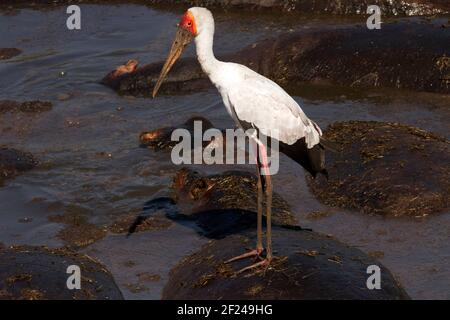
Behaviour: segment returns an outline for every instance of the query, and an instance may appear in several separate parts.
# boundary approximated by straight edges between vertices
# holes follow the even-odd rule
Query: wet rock
[[[171,226],[173,218],[180,214],[179,210],[174,200],[169,197],[159,197],[146,202],[141,212],[137,217],[130,215],[123,218],[110,226],[110,230],[115,233],[122,233],[127,231],[127,237],[133,233],[151,230],[157,230],[166,229]]]
[[[111,87],[116,87],[120,82],[122,77],[125,75],[135,72],[137,69],[139,64],[137,60],[131,59],[124,64],[117,67],[107,75],[105,77],[102,81],[102,83],[109,83]]]
[[[147,202],[142,212],[132,221],[131,217],[113,228],[123,232],[126,223],[128,223],[128,235],[136,232],[166,227],[167,221],[163,219],[162,214],[169,219],[193,228],[202,236],[213,239],[218,239],[247,230],[256,230],[256,213],[257,209],[256,188],[256,177],[248,172],[240,171],[230,171],[219,174],[205,176],[185,168],[177,171],[172,186],[173,198],[163,197],[154,199]],[[301,229],[287,202],[274,192],[272,211],[272,221],[274,225],[278,225],[295,230]],[[267,222],[263,218],[263,226]]]
[[[125,1],[117,0],[116,3],[136,3],[155,6],[164,9],[167,7],[171,9],[173,5],[178,5],[184,9],[189,6],[204,6],[210,8],[249,10],[253,11],[255,10],[281,12],[315,13],[326,14],[366,14],[367,6],[375,4],[379,6],[383,14],[388,15],[427,15],[447,13],[450,11],[450,6],[446,0],[404,0],[400,1],[384,0],[364,0],[360,1],[346,0],[247,0],[217,0],[213,1],[209,0],[133,0]],[[71,4],[82,4],[89,3],[98,4],[111,3],[111,0],[41,0],[38,2],[34,1],[16,0],[3,0],[1,4],[16,7],[20,7],[53,6],[57,6]]]
[[[450,206],[450,145],[447,139],[416,128],[396,123],[356,121],[334,123],[323,132],[325,137],[342,145],[342,153],[329,153],[327,160],[330,180],[307,178],[311,190],[316,197],[327,205],[358,210],[363,213],[390,216],[424,216],[446,211]]]
[[[108,230],[113,233],[120,234],[128,233],[128,234],[148,231],[159,230],[164,230],[168,228],[172,225],[172,221],[164,216],[156,215],[155,211],[151,210],[147,211],[144,208],[144,212],[139,215],[140,219],[136,221],[136,214],[129,214],[121,217],[108,227]]]
[[[236,271],[252,263],[251,259],[242,260],[231,264],[223,264],[226,260],[244,252],[245,248],[254,245],[255,239],[248,234],[233,235],[221,240],[211,241],[199,251],[181,261],[171,272],[171,276],[163,292],[163,299],[354,299],[409,299],[409,297],[387,269],[377,261],[355,248],[347,246],[331,238],[313,232],[292,230],[276,227],[273,231],[274,248],[277,256],[269,269],[261,268],[239,274]],[[368,275],[366,270],[369,265],[378,265],[381,270],[382,285],[380,290],[369,290],[366,285]]]
[[[109,299],[123,299],[122,295],[109,272],[98,262],[88,256],[65,249],[51,249],[43,247],[35,247],[22,246],[9,248],[0,248],[0,299],[40,300],[45,299],[69,300],[90,299],[104,300]],[[65,273],[70,265],[78,265],[81,270],[81,290],[69,290],[66,284],[69,274]]]
[[[21,54],[22,51],[16,48],[0,48],[0,60],[6,60],[18,55]]]
[[[34,158],[32,154],[25,152],[20,151],[12,148],[0,147],[0,185],[2,185],[5,180],[13,178],[17,176],[26,171],[33,169],[39,162]]]
[[[197,217],[209,212],[227,212],[227,210],[239,210],[240,213],[252,212],[251,221],[256,220],[254,212],[257,212],[257,179],[255,175],[244,171],[229,171],[219,174],[210,175],[206,176],[185,168],[178,171],[173,180],[172,188],[176,202],[182,213],[187,216],[195,215]],[[297,221],[286,201],[276,193],[273,193],[272,219],[275,224],[284,225],[296,225]],[[226,213],[223,217],[227,219]],[[205,218],[205,222],[209,219]]]
[[[107,228],[103,226],[98,226],[89,222],[88,216],[83,214],[75,213],[65,213],[67,214],[49,216],[48,220],[52,222],[63,223],[65,227],[59,231],[57,235],[59,239],[63,240],[66,245],[75,249],[85,247],[94,243],[106,236]]]
[[[169,209],[169,205],[174,203],[172,199],[168,198],[170,203],[165,207],[163,202],[157,199],[147,202],[138,217],[140,217],[139,221],[136,221],[136,213],[125,213],[113,218],[111,223],[95,224],[90,222],[93,212],[77,205],[69,205],[65,207],[63,214],[51,215],[47,217],[49,221],[57,223],[63,224],[63,228],[57,233],[57,238],[63,240],[66,247],[77,249],[86,247],[104,238],[108,233],[121,234],[167,229],[172,225],[173,221],[165,216],[170,214]],[[130,229],[134,222],[135,224],[131,232]]]
[[[332,84],[355,87],[387,87],[446,93],[450,93],[450,66],[447,62],[450,49],[450,42],[444,40],[450,37],[450,28],[442,28],[430,22],[413,23],[409,21],[383,24],[382,30],[368,30],[365,25],[348,26],[337,29],[306,30],[280,36],[276,39],[264,40],[233,54],[218,57],[224,61],[230,61],[243,64],[286,87],[289,91],[305,82],[317,84]],[[159,91],[168,94],[185,94],[211,88],[211,84],[204,74],[195,58],[184,58],[176,63]],[[132,73],[121,76],[120,81],[110,82],[104,79],[103,83],[111,87],[120,94],[140,96],[150,96],[164,62],[157,62],[145,66]]]
[[[201,122],[201,126],[203,131],[208,129],[213,128],[213,124],[207,119],[200,116],[196,116],[189,119],[184,123],[179,125],[169,127],[165,127],[159,128],[154,130],[141,133],[139,139],[141,147],[148,147],[152,149],[157,151],[162,150],[169,150],[173,148],[179,141],[172,141],[171,137],[174,130],[179,129],[184,129],[189,131],[192,138],[191,145],[193,147],[194,133],[194,122],[197,121]],[[204,147],[210,142],[204,142],[203,147]]]
[[[51,110],[53,106],[51,102],[45,101],[36,100],[30,101],[20,102],[8,100],[0,100],[0,114],[9,112],[14,113],[20,112],[27,113],[39,113]]]

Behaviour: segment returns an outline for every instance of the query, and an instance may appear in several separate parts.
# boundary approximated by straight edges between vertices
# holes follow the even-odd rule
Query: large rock
[[[438,213],[447,210],[450,206],[450,145],[447,139],[416,128],[396,123],[355,121],[331,124],[324,132],[325,137],[342,145],[342,153],[327,153],[327,166],[329,173],[329,180],[308,178],[310,189],[316,197],[327,205],[353,209],[369,214],[377,214],[389,216],[424,216]]]
[[[99,263],[88,256],[80,254],[64,249],[52,249],[41,247],[20,246],[7,249],[0,249],[0,299],[19,299],[32,300],[55,299],[59,300],[84,299],[123,299],[122,295],[109,272]],[[81,271],[81,290],[69,290],[66,285],[69,275],[66,269],[71,265],[79,266]]]
[[[182,213],[187,216],[194,215],[199,216],[204,213],[219,212],[225,212],[228,210],[238,210],[242,213],[251,212],[253,216],[253,220],[256,221],[257,201],[257,180],[256,176],[248,172],[242,171],[229,171],[218,174],[208,175],[203,175],[197,172],[187,169],[181,169],[176,174],[173,181],[172,188],[175,200]],[[275,192],[273,196],[272,215],[272,219],[275,224],[293,226],[297,224],[297,220],[291,211],[289,204],[280,196]],[[225,215],[223,219],[228,219]]]
[[[409,21],[383,24],[382,30],[368,30],[365,25],[350,26],[333,29],[328,28],[301,31],[256,43],[234,54],[218,57],[223,60],[241,63],[292,90],[304,82],[341,85],[355,87],[387,87],[446,93],[450,93],[450,41],[446,41],[450,36],[450,28],[443,28],[432,22],[413,23]],[[161,87],[160,93],[173,94],[185,94],[211,88],[211,84],[204,74],[195,58],[184,58],[176,63]],[[101,81],[121,94],[143,96],[149,96],[163,66],[163,61],[147,65],[130,73],[123,74],[113,79],[109,75]]]
[[[128,230],[129,234],[136,232],[158,229],[163,229],[171,225],[166,221],[169,219],[193,228],[202,236],[212,239],[221,239],[229,235],[249,230],[256,230],[256,213],[257,209],[256,188],[256,177],[248,172],[240,171],[229,171],[219,174],[203,175],[183,167],[176,174],[171,187],[172,191],[172,197],[163,197],[152,199],[146,203],[141,213],[136,217],[128,217],[115,223],[109,227],[111,231],[120,233]],[[290,208],[287,202],[274,192],[272,211],[272,218],[273,224],[296,230],[302,230]],[[262,219],[264,227],[266,219]]]
[[[408,299],[408,296],[385,267],[359,250],[345,245],[331,238],[313,232],[292,230],[276,227],[273,231],[274,246],[277,257],[268,269],[261,268],[238,274],[234,272],[252,263],[251,258],[230,264],[223,264],[226,260],[244,252],[245,248],[253,246],[255,241],[254,237],[248,234],[234,235],[221,240],[216,240],[209,243],[196,253],[182,260],[171,272],[171,276],[163,292],[163,299],[292,299]],[[379,266],[381,274],[381,289],[369,290],[366,284],[370,275],[366,272],[371,265]]]
[[[20,151],[12,148],[0,147],[0,187],[4,182],[4,181],[15,177],[26,171],[30,170],[36,166],[38,162],[30,153]]]

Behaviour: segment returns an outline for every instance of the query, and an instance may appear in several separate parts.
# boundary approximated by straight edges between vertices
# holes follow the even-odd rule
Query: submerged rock
[[[31,153],[23,152],[12,148],[0,147],[0,185],[2,185],[5,180],[13,178],[17,176],[26,171],[33,169],[38,163]]]
[[[65,300],[96,299],[102,300],[111,299],[123,299],[122,295],[109,272],[98,262],[88,256],[65,249],[51,249],[43,247],[35,247],[21,246],[6,249],[0,247],[0,299],[41,300]],[[72,265],[80,266],[81,276],[81,290],[69,290],[66,283],[70,274],[67,273],[67,268]]]
[[[164,217],[193,228],[202,236],[213,239],[218,239],[247,230],[256,230],[256,213],[257,209],[256,196],[256,177],[248,172],[240,171],[230,171],[219,174],[205,176],[188,169],[181,169],[176,173],[172,186],[173,198],[163,197],[151,200],[146,203],[141,213],[136,217],[117,222],[110,227],[111,231],[124,232],[128,222],[128,235],[135,232],[167,228],[169,225]],[[286,201],[274,192],[273,198],[272,215],[273,224],[287,227],[298,230],[302,229],[297,223],[296,219]],[[265,226],[266,219],[262,219]]]
[[[14,113],[18,112],[29,113],[38,113],[47,111],[51,110],[53,106],[51,102],[45,101],[36,100],[30,101],[20,102],[9,100],[0,100],[0,114],[10,112]]]
[[[219,57],[224,61],[230,61],[240,63],[289,88],[294,88],[304,82],[323,84],[332,84],[355,87],[387,87],[446,93],[450,93],[450,61],[448,55],[450,51],[450,42],[444,40],[450,37],[450,29],[440,27],[430,22],[414,23],[403,21],[395,23],[387,23],[379,30],[368,30],[365,25],[350,26],[334,29],[305,30],[283,35],[275,39],[265,40],[252,45],[236,53]],[[211,84],[204,74],[195,58],[184,58],[176,63],[159,91],[168,94],[184,94],[210,88]],[[157,62],[142,67],[135,72],[120,76],[120,81],[110,82],[105,78],[102,82],[122,94],[141,96],[149,96],[162,68],[163,62]]]
[[[133,233],[157,230],[163,230],[168,228],[172,225],[172,221],[169,218],[173,215],[172,211],[178,212],[178,210],[173,199],[166,197],[161,197],[146,202],[141,213],[137,216],[134,214],[128,214],[123,216],[118,219],[108,227],[109,231],[116,234],[127,233],[128,236]]]
[[[171,138],[173,131],[177,129],[184,129],[190,132],[191,139],[192,137],[191,146],[193,146],[195,136],[194,135],[194,122],[198,121],[201,122],[202,130],[206,130],[214,127],[208,119],[200,116],[196,116],[189,119],[184,123],[179,125],[169,127],[165,127],[159,128],[154,130],[141,133],[139,139],[141,147],[149,147],[156,151],[163,150],[169,150],[173,148],[179,141],[173,141]],[[208,142],[204,142],[203,147],[210,143]]]
[[[109,83],[111,87],[115,87],[120,83],[122,76],[135,72],[137,70],[139,62],[135,59],[131,59],[124,64],[117,67],[107,75],[105,77],[102,81],[104,83]]]
[[[172,188],[176,202],[182,213],[188,216],[195,214],[197,217],[203,213],[218,210],[240,210],[240,212],[252,212],[256,221],[257,203],[257,180],[256,176],[248,172],[242,171],[229,171],[218,174],[208,175],[202,175],[197,172],[185,168],[178,171],[173,180]],[[281,225],[296,225],[297,221],[295,217],[292,213],[289,205],[283,198],[276,193],[273,194],[272,217],[273,223]]]
[[[103,238],[106,234],[107,228],[90,223],[87,215],[81,213],[67,212],[65,214],[59,215],[52,215],[48,217],[48,221],[64,224],[64,227],[58,232],[57,237],[65,242],[65,245],[76,249],[90,245]]]
[[[21,54],[22,51],[20,49],[14,48],[0,48],[0,60],[6,60],[18,55]]]
[[[318,199],[328,205],[358,210],[364,213],[391,216],[423,216],[440,213],[450,208],[450,142],[444,138],[417,128],[396,123],[389,123],[369,121],[351,121],[331,124],[324,132],[325,137],[342,145],[342,153],[328,153],[327,166],[329,173],[329,180],[319,179],[308,179],[309,185],[312,192]]]
[[[171,276],[163,291],[163,299],[303,299],[409,299],[409,297],[387,269],[377,261],[357,249],[345,245],[329,237],[308,231],[299,231],[276,227],[272,230],[276,258],[268,269],[260,268],[239,274],[236,271],[253,263],[253,259],[245,259],[229,264],[224,264],[225,261],[244,252],[246,247],[252,247],[255,242],[254,236],[247,234],[233,235],[221,240],[211,241],[199,251],[181,261],[171,272]],[[381,274],[381,290],[369,290],[366,284],[368,277],[367,268],[372,265],[379,266]]]

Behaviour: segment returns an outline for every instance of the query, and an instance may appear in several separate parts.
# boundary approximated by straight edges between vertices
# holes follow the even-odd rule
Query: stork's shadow
[[[193,229],[201,236],[211,239],[222,239],[233,234],[238,234],[248,230],[256,230],[256,213],[252,211],[239,209],[216,209],[200,211],[188,215],[184,214],[175,201],[169,197],[159,197],[146,202],[141,212],[136,218],[129,228],[127,237],[136,232],[137,228],[149,218],[158,214],[164,214],[165,217],[175,222]],[[280,225],[281,227],[293,230],[305,230],[312,231],[309,229],[305,229],[299,226],[284,225]],[[263,218],[263,227],[266,227],[266,222]]]

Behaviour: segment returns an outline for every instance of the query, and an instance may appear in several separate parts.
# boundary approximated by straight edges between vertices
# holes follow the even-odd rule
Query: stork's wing
[[[322,133],[318,125],[308,118],[294,99],[289,95],[278,85],[274,82],[252,71],[246,74],[241,81],[228,91],[228,98],[231,106],[234,110],[239,120],[250,123],[265,135],[279,140],[290,145],[304,137],[308,148],[310,148],[319,143]]]

